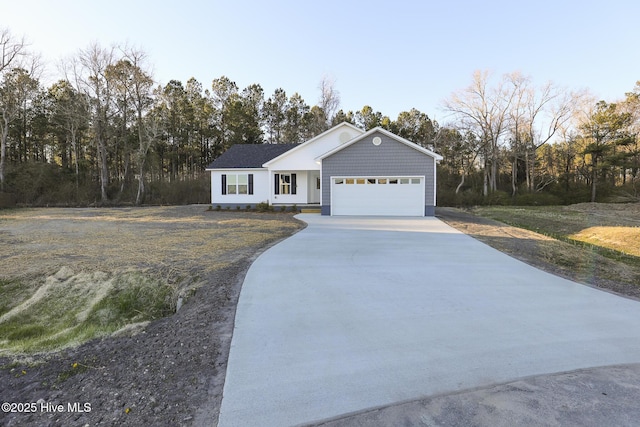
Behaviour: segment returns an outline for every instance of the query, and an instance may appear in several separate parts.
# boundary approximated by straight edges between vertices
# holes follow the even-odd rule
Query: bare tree
[[[138,170],[139,176],[138,183],[138,187],[135,204],[140,205],[144,201],[145,193],[145,170],[147,154],[152,144],[159,139],[163,131],[161,118],[154,114],[149,114],[142,118],[141,117],[142,123],[139,127],[139,131],[143,132],[143,135],[139,137],[140,146],[137,154]]]
[[[445,103],[445,108],[454,114],[458,121],[458,127],[472,132],[481,143],[479,157],[484,161],[484,180],[483,191],[484,195],[496,190],[501,148],[508,145],[510,162],[512,195],[517,194],[519,169],[524,160],[527,191],[535,191],[535,164],[538,149],[548,143],[571,118],[574,104],[579,95],[557,87],[552,82],[539,87],[534,86],[531,79],[518,72],[507,74],[494,84],[489,81],[490,75],[486,72],[475,72],[472,84],[464,90],[454,93]]]
[[[94,42],[86,49],[79,52],[76,58],[69,62],[66,67],[67,78],[76,88],[79,92],[84,94],[90,102],[91,112],[91,120],[93,135],[97,150],[100,174],[101,199],[103,203],[108,201],[107,189],[109,182],[108,155],[107,149],[108,127],[111,114],[112,96],[113,89],[109,80],[106,76],[107,68],[115,63],[115,48],[104,48]]]
[[[527,150],[530,123],[528,114],[534,95],[534,91],[530,83],[530,79],[519,74],[515,74],[510,77],[515,93],[513,105],[509,113],[509,139],[511,151],[511,178],[512,196],[516,195],[518,187],[518,165],[519,161]]]
[[[337,111],[340,104],[340,94],[335,88],[335,79],[331,78],[327,75],[324,75],[321,80],[318,86],[320,90],[320,98],[318,104],[326,116],[327,128],[329,125],[334,115]]]
[[[529,100],[525,124],[528,132],[527,141],[529,145],[525,147],[525,171],[527,190],[531,192],[536,189],[535,166],[538,150],[554,138],[558,133],[571,119],[575,105],[583,94],[579,92],[570,92],[549,82],[543,86],[534,90]]]
[[[0,154],[0,191],[4,191],[5,175],[6,151],[8,137],[9,125],[19,111],[20,106],[24,100],[20,97],[26,93],[22,85],[28,84],[30,88],[33,84],[33,76],[37,67],[37,60],[33,60],[29,63],[24,38],[15,38],[8,29],[0,29]]]
[[[159,136],[159,121],[152,118],[148,120],[144,120],[145,113],[149,110],[153,102],[152,93],[154,81],[149,71],[145,71],[147,60],[147,56],[144,51],[130,48],[123,51],[125,60],[130,64],[129,71],[129,83],[128,87],[136,115],[136,124],[138,136],[138,150],[136,154],[136,160],[138,168],[138,188],[136,198],[136,205],[142,204],[145,192],[145,183],[144,179],[147,154],[152,142]]]
[[[455,190],[455,194],[458,194],[464,186],[467,177],[476,166],[476,160],[479,153],[479,143],[474,133],[467,130],[446,125],[439,128],[436,138],[437,138],[440,152],[444,157],[443,164],[447,166],[460,175],[460,180]]]
[[[24,37],[20,38],[19,39],[13,36],[9,30],[5,28],[6,29],[0,29],[0,74],[18,64],[22,64],[22,60],[27,56],[26,47],[26,43]]]
[[[480,142],[480,151],[484,164],[484,173],[483,192],[485,196],[497,189],[497,181],[499,157],[499,148],[508,125],[509,112],[516,93],[513,86],[514,75],[505,75],[494,87],[490,87],[490,74],[486,71],[482,72],[476,71],[473,75],[473,83],[465,89],[454,93],[444,103],[444,107],[458,119],[462,128],[472,132]]]

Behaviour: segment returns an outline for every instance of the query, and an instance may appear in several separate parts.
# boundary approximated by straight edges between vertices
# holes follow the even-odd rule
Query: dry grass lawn
[[[623,253],[640,257],[640,227],[604,226],[596,226],[586,228],[577,233],[572,234],[567,237],[580,241],[608,248],[619,251]]]
[[[640,203],[630,204],[582,203],[568,206],[516,207],[478,207],[473,211],[477,214],[499,220],[506,223],[553,236],[592,244],[631,255],[640,256]]]
[[[72,270],[106,271],[133,269],[159,268],[165,273],[175,270],[189,273],[193,268],[207,270],[216,269],[232,260],[228,258],[230,250],[262,242],[292,230],[295,226],[294,222],[283,223],[267,215],[242,215],[207,212],[203,206],[163,207],[108,209],[27,209],[0,213],[0,237],[3,243],[0,248],[0,259],[3,265],[2,276],[11,278],[54,274],[63,266],[71,266]]]
[[[3,267],[0,273],[0,353],[57,349],[165,315],[174,309],[178,296],[197,288],[205,275],[255,252],[255,248],[289,235],[302,226],[289,215],[208,211],[206,206],[91,209],[71,209],[61,208],[0,211],[0,261]]]
[[[555,266],[556,272],[578,281],[610,289],[629,296],[640,297],[640,204],[619,204],[583,203],[569,206],[515,207],[511,206],[478,207],[473,209],[474,214],[495,220],[514,227],[482,227],[474,231],[480,239],[505,252],[518,252],[532,263],[540,262]],[[504,239],[493,239],[486,234],[489,231],[503,236],[507,233],[515,234],[520,239],[506,245]]]

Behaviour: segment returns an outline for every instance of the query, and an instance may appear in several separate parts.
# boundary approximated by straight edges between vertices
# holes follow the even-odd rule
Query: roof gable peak
[[[339,137],[341,145],[363,133],[363,130],[348,122],[341,122],[341,123],[300,144],[296,147],[264,163],[262,167],[267,167],[287,156],[294,154],[299,151],[332,133],[336,132],[343,128],[343,133]],[[355,131],[356,136],[354,137],[346,130]]]
[[[327,152],[316,158],[316,160],[321,160],[357,142],[362,140],[375,133],[381,133],[386,136],[410,147],[416,150],[432,157],[437,161],[440,161],[444,158],[440,155],[417,144],[378,126],[367,131],[345,143]]]

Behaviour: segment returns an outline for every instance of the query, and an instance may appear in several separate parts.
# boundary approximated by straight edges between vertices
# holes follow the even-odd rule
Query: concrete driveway
[[[509,257],[457,231],[434,218],[325,217],[317,215],[299,215],[309,227],[265,252],[256,260],[247,273],[238,305],[218,426],[282,426],[315,423],[356,412],[442,394],[497,384],[535,375],[563,372],[584,368],[640,362],[640,303],[550,275]]]

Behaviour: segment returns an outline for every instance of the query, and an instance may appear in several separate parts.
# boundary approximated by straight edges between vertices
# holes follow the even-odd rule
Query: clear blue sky
[[[417,0],[315,1],[293,0],[166,1],[0,0],[0,27],[8,27],[14,35],[25,35],[34,51],[40,52],[49,65],[49,76],[56,77],[56,62],[96,41],[105,46],[126,42],[147,51],[154,69],[154,77],[163,85],[173,78],[186,82],[192,76],[208,88],[213,79],[225,75],[236,82],[241,89],[252,83],[261,83],[267,97],[280,86],[290,95],[298,91],[310,106],[316,103],[319,95],[318,84],[325,73],[332,76],[341,95],[341,109],[355,111],[367,104],[394,119],[399,112],[414,107],[445,123],[447,114],[440,109],[441,102],[453,92],[469,85],[474,70],[491,70],[498,74],[520,71],[540,84],[550,80],[572,89],[589,88],[597,98],[612,101],[623,97],[640,79],[640,24],[640,0],[580,1],[482,1],[462,0],[424,1]]]

